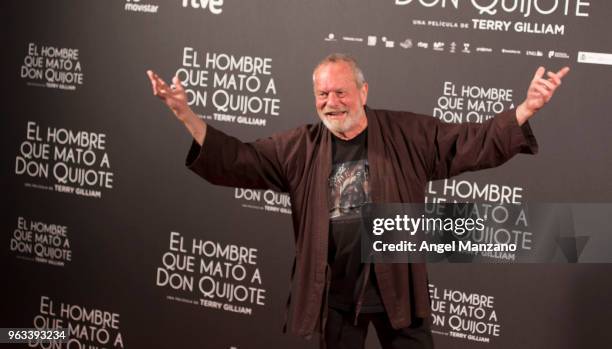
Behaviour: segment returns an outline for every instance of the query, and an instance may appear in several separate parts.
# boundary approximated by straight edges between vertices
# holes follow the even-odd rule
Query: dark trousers
[[[397,348],[410,349],[429,349],[433,348],[433,341],[428,319],[416,318],[409,327],[398,329],[393,329],[386,313],[367,313],[359,315],[357,325],[354,324],[354,314],[350,312],[346,312],[330,308],[329,307],[325,331],[324,341],[327,349],[362,349],[364,346],[369,324],[371,321],[375,328],[381,345],[383,349],[393,349]]]

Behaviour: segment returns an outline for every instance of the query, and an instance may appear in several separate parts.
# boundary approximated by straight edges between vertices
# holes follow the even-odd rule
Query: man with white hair
[[[321,333],[321,346],[332,348],[363,348],[370,321],[375,327],[383,348],[433,348],[433,343],[429,326],[430,308],[426,267],[422,264],[371,264],[361,263],[359,237],[356,226],[361,218],[361,206],[368,203],[402,202],[409,203],[423,202],[426,183],[431,180],[446,178],[468,171],[498,166],[518,153],[536,153],[537,146],[527,121],[549,101],[569,69],[546,73],[543,67],[538,68],[528,89],[526,98],[516,109],[504,112],[481,124],[446,124],[432,117],[403,112],[370,109],[367,105],[368,85],[354,58],[341,54],[333,54],[320,61],[312,74],[316,109],[321,122],[300,127],[249,143],[244,143],[208,125],[189,108],[184,88],[176,76],[171,87],[152,71],[147,71],[154,92],[185,126],[194,140],[186,161],[189,168],[213,184],[288,192],[291,196],[296,255],[292,278],[295,287],[292,295],[293,311],[289,320],[290,329],[295,334],[308,337],[317,332]]]

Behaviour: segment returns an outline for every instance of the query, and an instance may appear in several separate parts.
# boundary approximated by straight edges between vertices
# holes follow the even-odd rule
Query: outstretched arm
[[[206,133],[206,123],[195,114],[187,104],[187,96],[184,89],[177,76],[172,79],[173,84],[169,87],[154,71],[148,70],[147,73],[151,83],[154,95],[160,98],[174,114],[178,120],[182,122],[197,143],[201,146],[203,145]]]
[[[156,74],[148,69],[147,74],[151,82],[153,94],[161,99],[174,114],[178,120],[182,122],[193,137],[194,141],[187,157],[186,165],[192,170],[213,184],[238,187],[264,189],[273,189],[277,191],[287,191],[288,189],[283,167],[277,153],[278,138],[270,137],[253,142],[245,143],[233,137],[226,135],[212,126],[208,127],[189,107],[185,90],[176,76],[172,79],[173,84],[169,86]]]
[[[545,67],[538,67],[528,89],[526,99],[516,108],[516,117],[519,125],[521,126],[551,99],[555,91],[561,84],[562,78],[569,72],[570,68],[568,67],[564,67],[556,73],[550,71],[546,72],[548,79],[544,79]]]

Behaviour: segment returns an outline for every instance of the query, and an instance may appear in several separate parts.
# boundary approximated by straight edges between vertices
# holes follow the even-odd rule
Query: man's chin
[[[337,133],[344,133],[344,132],[348,131],[350,125],[343,120],[342,121],[325,119],[323,122],[326,127],[332,132]]]

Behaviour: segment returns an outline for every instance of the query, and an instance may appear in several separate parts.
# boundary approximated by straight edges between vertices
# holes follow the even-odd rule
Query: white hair
[[[346,54],[340,53],[334,53],[327,56],[319,62],[316,66],[313,71],[313,83],[315,78],[315,74],[318,68],[326,64],[333,63],[344,62],[348,64],[352,69],[357,87],[361,88],[365,82],[364,74],[358,65],[356,60],[352,57]]]

